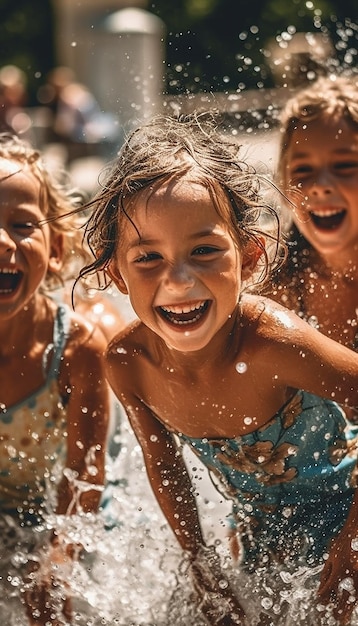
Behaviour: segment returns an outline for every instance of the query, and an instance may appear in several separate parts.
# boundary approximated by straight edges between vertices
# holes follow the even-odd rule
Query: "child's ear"
[[[54,273],[58,273],[61,270],[63,262],[64,244],[64,238],[62,234],[55,234],[51,236],[48,267],[50,271]]]
[[[264,237],[257,237],[262,244],[262,248],[257,242],[251,240],[246,244],[242,254],[242,269],[241,274],[242,280],[247,280],[251,275],[254,271],[259,260],[263,253],[265,246],[265,241]]]
[[[105,271],[114,283],[121,293],[125,294],[126,295],[128,294],[128,290],[124,280],[116,265],[112,260],[107,267],[106,266]]]

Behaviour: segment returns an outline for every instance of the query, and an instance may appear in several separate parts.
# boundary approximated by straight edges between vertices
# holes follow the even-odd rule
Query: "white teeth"
[[[0,269],[0,273],[7,274],[12,274],[14,275],[18,273],[18,270],[14,269],[6,268],[2,268],[4,269]]]
[[[180,325],[187,325],[195,323],[200,317],[202,316],[198,315],[193,318],[193,319],[185,321],[181,321],[173,319],[172,322],[173,324]]]
[[[189,305],[167,306],[163,306],[161,307],[165,312],[177,314],[188,313],[198,310],[205,304],[205,300],[201,302],[194,305]]]
[[[342,209],[325,209],[327,210],[323,210],[317,211],[318,210],[313,211],[313,209],[311,212],[312,214],[318,217],[328,217],[336,215],[342,212],[344,210]]]

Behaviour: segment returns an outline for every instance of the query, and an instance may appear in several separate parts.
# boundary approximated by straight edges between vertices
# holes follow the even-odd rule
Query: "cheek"
[[[307,234],[310,230],[310,226],[312,225],[309,215],[306,214],[308,213],[303,214],[302,212],[294,215],[293,216],[293,221],[295,225],[299,232],[300,232],[305,236],[307,236]]]
[[[304,212],[306,203],[308,199],[308,195],[304,185],[296,183],[294,186],[292,183],[292,187],[286,192],[286,196],[289,201],[289,210],[300,213]]]
[[[29,237],[21,239],[20,246],[24,254],[30,256],[34,259],[34,263],[36,263],[36,259],[40,265],[42,263],[44,264],[48,261],[50,254],[50,246],[49,242],[46,237],[39,237],[37,238]]]

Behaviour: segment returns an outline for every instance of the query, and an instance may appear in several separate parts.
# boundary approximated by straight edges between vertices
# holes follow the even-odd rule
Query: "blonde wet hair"
[[[79,265],[87,260],[89,255],[85,251],[82,244],[83,235],[81,229],[82,224],[73,209],[80,206],[83,201],[81,194],[59,180],[47,165],[41,153],[28,142],[13,134],[5,133],[0,133],[0,158],[19,163],[29,170],[39,183],[39,207],[44,217],[44,223],[48,222],[51,234],[61,234],[63,238],[63,250],[62,265],[60,273],[54,273],[49,270],[41,290],[50,290],[64,284],[66,280],[76,277]],[[57,218],[67,215],[65,220]]]
[[[343,119],[349,124],[358,127],[358,76],[332,76],[321,77],[309,86],[301,90],[288,100],[280,115],[280,143],[278,157],[279,174],[282,183],[286,183],[285,179],[286,155],[291,142],[293,133],[297,126],[317,120],[336,120]]]

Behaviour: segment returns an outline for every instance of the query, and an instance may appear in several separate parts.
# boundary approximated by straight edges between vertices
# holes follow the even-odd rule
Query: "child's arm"
[[[67,458],[66,469],[67,477],[62,481],[59,491],[57,513],[67,514],[96,511],[100,500],[102,487],[104,483],[106,442],[109,418],[109,389],[105,378],[104,357],[106,342],[101,331],[91,329],[90,334],[86,333],[86,337],[82,340],[74,343],[73,349],[67,358],[68,366],[68,380],[70,385],[67,389],[69,400],[67,416]]]
[[[345,625],[350,623],[351,616],[353,609],[356,605],[358,600],[358,492],[356,488],[353,502],[347,519],[340,533],[332,540],[329,551],[329,555],[322,572],[318,594],[320,600],[324,603],[331,603],[335,606],[333,613],[339,624]]]
[[[65,473],[58,490],[57,514],[68,515],[97,510],[104,480],[104,466],[109,404],[108,386],[105,380],[103,352],[106,344],[101,332],[88,332],[82,322],[77,328],[75,341],[69,340],[60,374],[66,378],[65,384],[69,399],[67,413],[67,459]],[[81,547],[73,544],[60,532],[55,529],[50,543],[40,556],[39,565],[28,574],[32,581],[25,595],[27,613],[31,625],[47,624],[51,617],[51,623],[61,625],[64,617],[70,622],[71,617],[71,603],[66,593],[67,581],[71,574],[73,560],[77,557]],[[62,610],[58,605],[56,590],[62,589]],[[57,622],[53,615],[59,615]]]
[[[198,596],[200,608],[211,626],[232,625],[244,625],[245,613],[220,568],[219,559],[213,548],[207,548],[203,538],[193,488],[182,456],[176,445],[173,437],[167,430],[137,398],[119,393],[117,383],[112,379],[113,386],[125,408],[134,431],[142,449],[149,480],[160,507],[182,548],[188,554],[190,563],[189,569],[192,582]]]
[[[148,476],[151,486],[161,508],[183,550],[189,553],[194,557],[204,543],[193,489],[183,458],[177,447],[173,437],[142,403],[135,398],[129,401],[120,396],[135,434],[141,446]]]
[[[354,407],[358,406],[358,354],[323,334],[293,313],[266,299],[264,311],[261,315],[261,321],[259,329],[260,337],[265,336],[266,344],[265,362],[266,374],[269,375],[269,368],[273,374],[272,381],[273,387],[277,384],[296,389],[302,389],[321,397],[333,400],[343,405]]]

